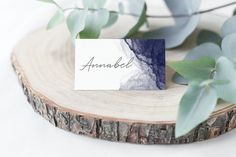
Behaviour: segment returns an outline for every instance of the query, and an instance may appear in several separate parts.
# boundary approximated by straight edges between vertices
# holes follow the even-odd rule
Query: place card
[[[74,89],[77,90],[154,90],[165,89],[165,43],[164,39],[75,39],[75,78]]]

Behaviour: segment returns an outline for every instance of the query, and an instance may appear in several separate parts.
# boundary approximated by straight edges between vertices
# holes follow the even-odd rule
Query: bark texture
[[[214,115],[191,131],[190,133],[182,137],[176,139],[174,129],[175,131],[175,123],[166,123],[160,122],[160,124],[152,124],[146,123],[130,122],[123,120],[119,120],[104,119],[93,117],[89,115],[82,115],[75,113],[77,111],[71,112],[62,108],[55,104],[50,102],[47,98],[41,95],[32,89],[30,83],[26,80],[22,70],[14,59],[12,59],[12,64],[15,71],[18,77],[24,93],[27,97],[28,102],[30,103],[36,113],[38,113],[52,124],[57,127],[76,134],[80,134],[96,138],[110,141],[125,142],[141,144],[175,144],[190,143],[204,140],[213,138],[225,133],[231,130],[236,127],[236,107],[230,107]]]

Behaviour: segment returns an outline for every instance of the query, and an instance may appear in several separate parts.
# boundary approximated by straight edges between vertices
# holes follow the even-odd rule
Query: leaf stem
[[[216,71],[215,67],[214,69],[211,70],[209,74],[209,79],[213,79],[214,75]]]
[[[53,1],[53,4],[61,10],[63,10],[63,9],[57,2]]]

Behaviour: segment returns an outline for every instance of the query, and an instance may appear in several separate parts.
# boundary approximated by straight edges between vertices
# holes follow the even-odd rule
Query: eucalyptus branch
[[[184,18],[193,16],[207,13],[220,9],[230,6],[235,5],[236,3],[236,1],[230,3],[228,3],[224,5],[222,5],[209,9],[199,11],[191,13],[192,14],[185,14],[169,15],[146,15],[147,18]],[[86,9],[84,8],[77,7],[71,8],[66,8],[64,9],[61,7],[56,3],[54,3],[58,8],[64,11],[75,10],[84,10]],[[130,13],[121,13],[117,11],[111,10],[109,10],[110,12],[118,14],[132,16],[137,17],[141,16],[136,14]],[[101,9],[95,9],[89,8],[85,10],[95,11],[99,10]]]
[[[172,17],[177,18],[181,18],[194,16],[196,15],[208,13],[216,10],[221,9],[226,7],[231,6],[236,4],[236,1],[230,3],[226,3],[228,4],[218,6],[213,8],[200,11],[194,12],[190,14],[183,14],[168,16],[170,15],[159,15],[161,16],[157,15],[147,15],[147,17],[152,18],[174,18]]]

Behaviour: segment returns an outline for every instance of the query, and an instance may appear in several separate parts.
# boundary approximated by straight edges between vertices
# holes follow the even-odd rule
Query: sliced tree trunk
[[[171,144],[188,143],[205,140],[216,137],[235,128],[236,124],[236,106],[229,104],[222,104],[218,105],[214,112],[209,118],[186,135],[177,139],[175,137],[175,121],[177,113],[179,101],[187,87],[178,85],[171,82],[172,70],[168,68],[166,69],[167,75],[167,83],[168,89],[163,91],[73,91],[74,71],[74,47],[69,34],[64,24],[50,31],[40,30],[29,35],[25,38],[16,46],[12,55],[12,64],[21,84],[23,90],[34,110],[55,126],[74,133],[111,141],[126,142],[142,144]],[[196,33],[180,48],[167,52],[167,60],[178,60],[184,57],[187,50],[193,47],[196,39]],[[203,17],[199,27],[206,27],[217,32],[225,18],[214,15],[208,15]]]

